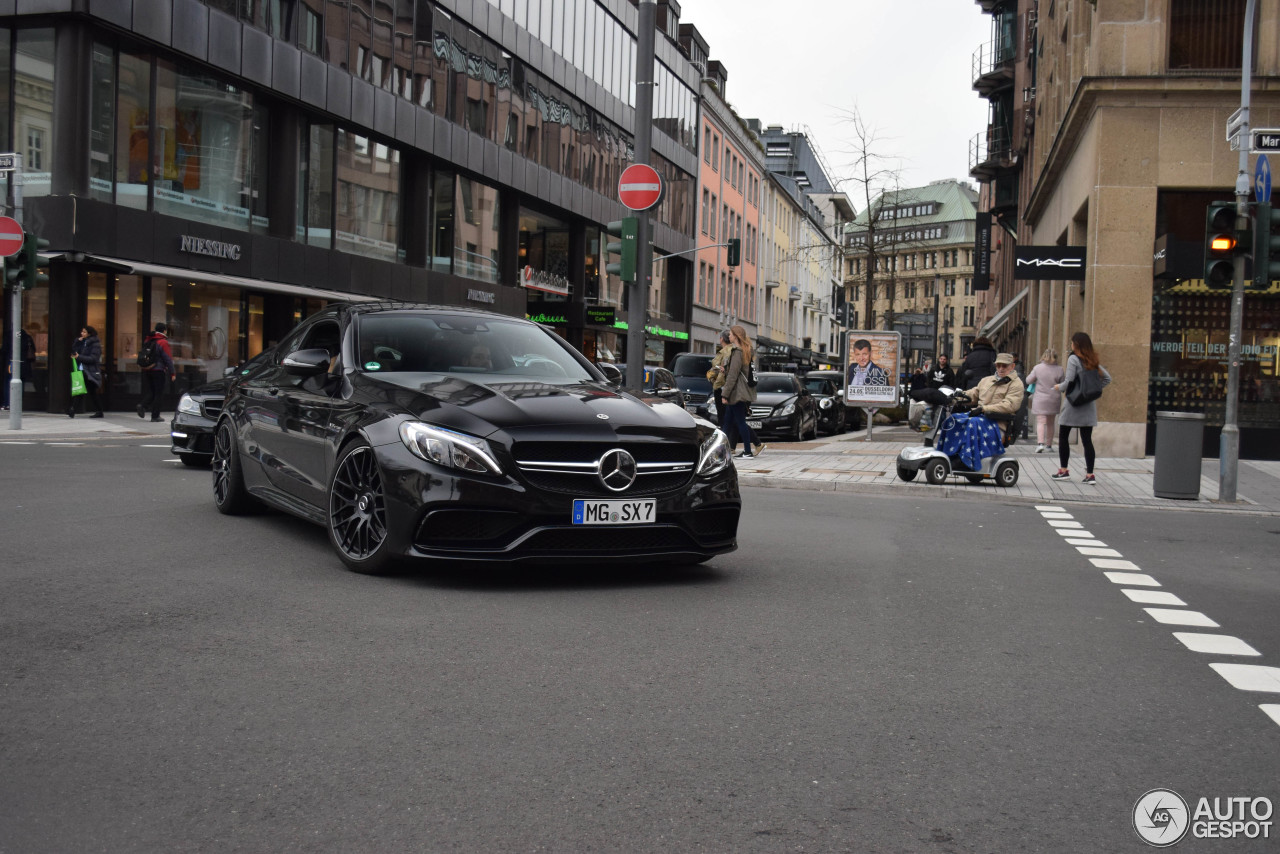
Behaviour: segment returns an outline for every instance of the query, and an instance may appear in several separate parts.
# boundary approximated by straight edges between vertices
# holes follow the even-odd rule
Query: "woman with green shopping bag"
[[[104,415],[98,392],[102,382],[102,346],[95,327],[86,325],[82,330],[79,337],[72,346],[74,364],[83,377],[84,391],[93,407],[94,412],[88,417],[101,419]],[[76,391],[74,387],[74,371],[73,374],[72,400],[67,411],[68,416],[74,418],[76,414]]]

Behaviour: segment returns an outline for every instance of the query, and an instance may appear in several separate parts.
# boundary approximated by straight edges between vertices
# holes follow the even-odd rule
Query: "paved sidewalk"
[[[802,443],[768,443],[768,448],[757,460],[739,461],[740,482],[748,486],[793,488],[903,495],[928,495],[966,499],[1022,500],[1034,503],[1069,503],[1280,515],[1280,461],[1240,461],[1237,476],[1237,501],[1233,504],[1219,502],[1219,463],[1215,458],[1201,461],[1200,493],[1197,500],[1158,499],[1153,495],[1154,458],[1100,458],[1095,462],[1096,486],[1083,485],[1083,456],[1078,446],[1072,446],[1070,480],[1055,480],[1050,477],[1058,470],[1058,452],[1035,454],[1035,443],[1018,442],[1008,451],[1020,461],[1021,473],[1017,486],[1005,490],[988,481],[974,486],[961,479],[937,486],[928,484],[921,475],[909,483],[896,477],[896,455],[906,446],[922,444],[923,435],[897,425],[873,427],[872,440],[867,442],[864,431]]]
[[[895,459],[902,447],[921,444],[923,435],[897,425],[873,427],[871,442],[862,431],[802,443],[770,442],[765,454],[755,460],[737,462],[742,485],[757,487],[798,488],[832,491],[1045,503],[1068,503],[1225,512],[1241,512],[1280,516],[1280,461],[1239,461],[1236,504],[1218,502],[1219,463],[1214,459],[1202,460],[1199,498],[1195,500],[1160,499],[1153,496],[1154,459],[1101,458],[1096,462],[1097,486],[1083,485],[1083,458],[1077,446],[1072,448],[1072,478],[1061,482],[1050,478],[1057,468],[1057,453],[1036,455],[1034,443],[1019,442],[1010,449],[1021,465],[1021,478],[1013,489],[1002,489],[989,482],[973,486],[961,480],[933,487],[921,477],[906,483],[896,477]],[[154,423],[130,413],[112,412],[102,419],[24,412],[22,431],[9,430],[9,412],[0,412],[0,444],[16,442],[57,442],[150,437],[167,443],[170,413],[163,414],[164,422]]]

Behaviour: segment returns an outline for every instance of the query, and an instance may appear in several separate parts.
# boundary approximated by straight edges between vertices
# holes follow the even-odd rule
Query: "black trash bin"
[[[1173,499],[1195,500],[1199,498],[1205,416],[1201,413],[1158,411],[1156,415],[1156,433],[1153,490],[1155,497]]]

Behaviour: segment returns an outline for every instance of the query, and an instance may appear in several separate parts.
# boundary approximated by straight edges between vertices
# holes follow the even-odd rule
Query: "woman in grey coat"
[[[1070,451],[1068,441],[1070,430],[1074,428],[1078,429],[1085,456],[1086,472],[1083,482],[1089,485],[1096,485],[1094,472],[1095,452],[1092,440],[1092,431],[1098,420],[1096,401],[1091,401],[1075,406],[1065,397],[1065,393],[1077,375],[1084,371],[1097,369],[1103,388],[1111,383],[1111,376],[1101,364],[1087,332],[1075,332],[1071,339],[1072,354],[1068,358],[1064,379],[1061,383],[1054,385],[1054,389],[1064,393],[1061,412],[1059,416],[1059,448],[1060,468],[1052,477],[1056,479],[1064,479],[1070,476],[1068,465]]]

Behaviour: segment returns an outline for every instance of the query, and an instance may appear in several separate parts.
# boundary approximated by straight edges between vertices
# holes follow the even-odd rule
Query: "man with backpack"
[[[137,360],[143,379],[143,400],[137,406],[137,413],[140,418],[145,417],[147,409],[151,408],[151,422],[160,422],[161,397],[164,390],[165,379],[176,380],[176,373],[173,361],[171,348],[166,334],[167,326],[164,322],[157,322],[152,333],[148,334],[139,350]]]

